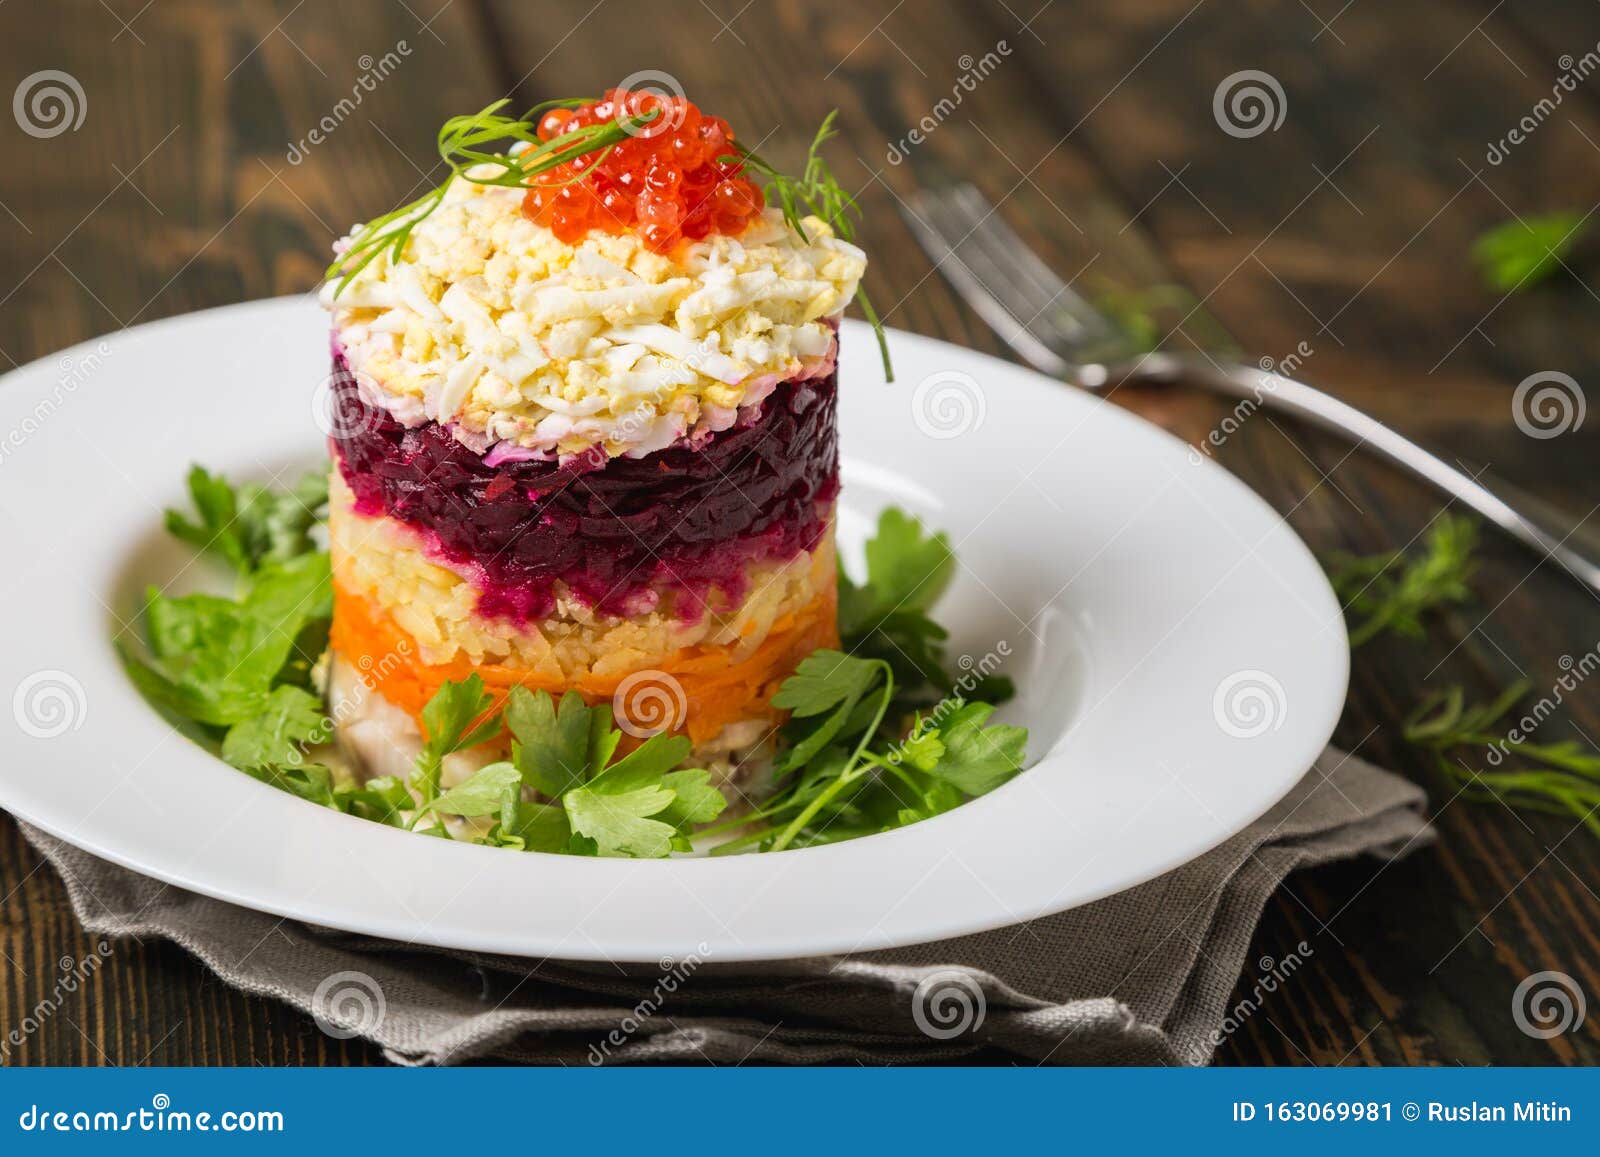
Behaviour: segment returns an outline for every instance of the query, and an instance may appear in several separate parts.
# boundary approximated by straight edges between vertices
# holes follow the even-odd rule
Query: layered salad
[[[618,90],[505,115],[505,101],[443,123],[437,141],[446,181],[340,239],[320,295],[331,316],[331,373],[317,394],[332,465],[290,485],[235,480],[196,464],[187,477],[192,510],[168,509],[166,530],[233,574],[233,593],[146,591],[142,645],[120,632],[114,643],[139,691],[177,728],[236,769],[304,801],[363,821],[521,853],[637,858],[789,851],[881,833],[938,815],[1004,785],[1024,767],[1027,731],[991,717],[1013,689],[1000,667],[1009,645],[947,665],[944,628],[929,615],[958,568],[949,539],[903,509],[882,509],[855,578],[836,567],[834,535],[838,496],[837,369],[841,316],[852,298],[876,334],[890,382],[889,343],[861,283],[866,259],[852,241],[857,205],[822,158],[834,116],[824,117],[800,168],[786,174],[681,95]]]
[[[675,732],[691,740],[691,762],[727,782],[759,763],[775,736],[774,692],[809,653],[838,645],[834,509],[839,486],[836,413],[838,322],[864,276],[866,256],[820,217],[769,204],[730,125],[680,97],[613,90],[594,102],[564,102],[518,122],[531,131],[502,155],[482,152],[497,123],[447,123],[460,171],[427,199],[344,237],[321,299],[332,315],[330,535],[333,595],[328,698],[354,706],[336,719],[338,742],[367,775],[405,774],[425,740],[424,708],[444,685],[478,674],[498,703],[516,686],[610,704],[628,736]]]

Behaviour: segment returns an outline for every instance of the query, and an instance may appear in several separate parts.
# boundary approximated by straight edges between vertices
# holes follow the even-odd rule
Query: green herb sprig
[[[1018,773],[1023,766],[1027,731],[1010,725],[987,725],[993,705],[950,698],[927,717],[915,716],[906,727],[886,727],[896,697],[893,670],[885,660],[859,658],[833,651],[818,651],[802,662],[771,702],[794,716],[783,732],[785,745],[775,764],[778,791],[757,810],[701,835],[736,831],[735,837],[713,849],[714,856],[754,848],[764,852],[819,845],[886,831],[931,817],[995,789]]]
[[[544,112],[557,107],[575,107],[589,102],[581,98],[568,98],[540,103],[518,118],[500,115],[508,100],[497,101],[476,113],[448,118],[438,132],[436,149],[451,173],[443,183],[412,202],[366,223],[354,233],[347,249],[329,265],[324,279],[339,278],[334,295],[340,294],[359,273],[386,250],[398,262],[415,227],[440,206],[452,181],[458,177],[486,186],[524,187],[535,177],[576,158],[597,153],[596,164],[617,145],[660,114],[655,110],[578,128],[544,141],[537,134],[539,119]],[[527,146],[516,153],[484,146],[509,140]],[[483,165],[489,171],[473,172]]]
[[[1469,800],[1498,802],[1508,807],[1571,816],[1600,837],[1600,757],[1572,741],[1537,744],[1505,720],[1530,691],[1530,682],[1518,680],[1486,703],[1468,705],[1462,687],[1452,686],[1426,697],[1403,723],[1403,738],[1427,751],[1436,773],[1456,792]],[[1413,637],[1423,634],[1422,615],[1430,609],[1469,599],[1468,580],[1473,571],[1477,529],[1469,519],[1444,516],[1434,525],[1417,557],[1394,551],[1370,556],[1340,555],[1331,560],[1330,577],[1352,620],[1361,620],[1349,633],[1354,648],[1387,630]]]
[[[817,651],[782,684],[773,704],[792,713],[774,769],[778,789],[758,810],[703,834],[737,833],[712,854],[816,845],[883,831],[936,815],[1000,786],[1023,767],[1027,734],[1022,728],[987,725],[995,705],[1014,694],[1010,679],[994,674],[954,676],[945,668],[943,646],[948,633],[927,614],[952,579],[957,562],[946,535],[928,532],[912,515],[889,507],[865,547],[866,575],[860,584],[839,568],[839,628],[846,652]]]
[[[844,649],[854,656],[885,660],[897,680],[897,708],[906,711],[922,708],[959,690],[968,697],[998,704],[1010,699],[1015,691],[1008,677],[986,673],[974,678],[958,679],[947,670],[944,655],[945,630],[928,614],[954,577],[957,560],[945,533],[928,533],[916,519],[895,507],[882,511],[875,533],[865,546],[866,578],[859,586],[841,564],[838,577],[840,633]]]
[[[803,221],[803,216],[814,216],[826,221],[837,236],[848,242],[856,240],[854,220],[860,218],[860,207],[834,175],[821,151],[823,146],[838,134],[834,126],[838,112],[836,108],[825,116],[809,145],[805,164],[798,178],[789,176],[748,148],[734,141],[735,155],[727,159],[739,160],[766,180],[764,191],[768,199],[778,202],[788,226],[807,243],[811,242]],[[854,298],[874,331],[878,343],[887,381],[895,380],[883,324],[863,285],[858,287]]]
[[[186,482],[198,520],[172,509],[165,513],[165,528],[179,540],[220,557],[242,575],[249,575],[265,562],[286,561],[314,550],[310,535],[324,513],[328,498],[328,478],[323,473],[308,474],[284,490],[252,484],[233,485],[220,475],[213,476],[202,467],[194,465]]]
[[[1578,212],[1561,211],[1511,220],[1486,231],[1474,241],[1471,251],[1472,259],[1485,286],[1497,292],[1512,293],[1529,289],[1554,276],[1563,266],[1565,259],[1586,231],[1584,216]]]
[[[1528,695],[1530,683],[1519,680],[1488,703],[1467,706],[1462,688],[1454,686],[1431,695],[1420,704],[1405,723],[1404,736],[1410,742],[1430,750],[1437,772],[1469,799],[1499,801],[1510,807],[1571,816],[1600,837],[1600,755],[1587,751],[1575,741],[1535,743],[1503,720]],[[1494,763],[1495,770],[1468,767],[1468,761]],[[1509,758],[1515,767],[1497,768]]]
[[[576,692],[567,692],[558,703],[547,691],[512,687],[504,712],[492,711],[480,677],[474,673],[465,682],[444,684],[423,711],[429,726],[429,747],[448,752],[468,749],[498,735],[504,722],[514,736],[511,758],[486,765],[449,790],[439,791],[436,751],[420,752],[412,784],[422,799],[407,825],[414,828],[423,816],[497,817],[497,823],[476,842],[522,850],[633,858],[659,858],[675,850],[690,851],[693,827],[717,818],[728,804],[704,769],[679,769],[689,750],[689,741],[681,736],[654,735],[627,755],[614,759],[620,740],[609,705],[589,707]],[[541,792],[556,803],[529,802],[525,789]],[[441,824],[432,834],[449,835]]]
[[[1388,629],[1409,638],[1423,635],[1422,616],[1430,610],[1470,600],[1471,592],[1468,581],[1477,567],[1473,554],[1479,538],[1475,522],[1459,516],[1441,515],[1426,534],[1420,554],[1412,558],[1400,551],[1361,556],[1338,551],[1327,559],[1330,580],[1351,625],[1349,632],[1350,647],[1358,648]]]

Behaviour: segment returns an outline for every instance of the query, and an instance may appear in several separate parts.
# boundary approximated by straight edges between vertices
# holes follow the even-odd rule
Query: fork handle
[[[1286,413],[1346,438],[1358,448],[1369,449],[1456,499],[1511,536],[1563,568],[1572,577],[1600,596],[1600,568],[1565,544],[1582,526],[1538,503],[1552,527],[1563,527],[1560,537],[1530,519],[1495,492],[1515,494],[1510,486],[1494,481],[1495,490],[1484,484],[1485,474],[1475,478],[1368,415],[1334,397],[1294,379],[1240,364],[1218,365],[1202,357],[1155,353],[1120,364],[1080,366],[1076,375],[1079,384],[1094,391],[1126,381],[1191,382],[1226,396],[1253,401],[1262,408]],[[1519,495],[1524,506],[1536,504]]]

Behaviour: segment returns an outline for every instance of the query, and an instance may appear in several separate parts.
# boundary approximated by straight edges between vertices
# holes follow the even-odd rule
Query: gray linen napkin
[[[445,1064],[484,1058],[567,1064],[626,1062],[904,1063],[1007,1054],[1029,1062],[1203,1064],[1210,1060],[1265,901],[1291,870],[1364,853],[1390,860],[1432,839],[1416,785],[1330,748],[1285,799],[1258,821],[1211,852],[1157,879],[1081,908],[997,931],[900,949],[759,964],[702,964],[692,960],[625,966],[495,957],[398,944],[295,923],[186,892],[109,864],[24,824],[25,835],[64,877],[76,914],[89,931],[108,936],[163,937],[184,946],[231,986],[280,999],[315,1016],[325,1032],[371,1039],[397,1064]],[[1268,945],[1273,959],[1248,964],[1271,976],[1299,966],[1318,946]]]

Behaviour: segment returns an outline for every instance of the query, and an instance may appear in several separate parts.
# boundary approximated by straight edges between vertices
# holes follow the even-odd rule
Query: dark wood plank
[[[1571,100],[1594,108],[1600,105],[1600,89],[1593,84],[1600,55],[1600,22],[1592,4],[1564,2],[1560,0],[1523,0],[1491,13],[1492,5],[1481,0],[1457,0],[1460,13],[1456,20],[1464,36],[1488,15],[1483,28],[1470,34],[1497,45],[1503,40],[1507,51],[1535,84],[1543,84],[1559,108]],[[1560,86],[1560,100],[1556,101],[1557,80],[1568,73],[1573,84]],[[1565,118],[1558,114],[1551,123],[1562,123]]]

